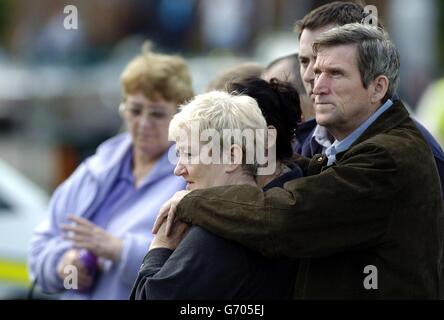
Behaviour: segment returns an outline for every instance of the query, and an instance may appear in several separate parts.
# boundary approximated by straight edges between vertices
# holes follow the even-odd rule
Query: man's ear
[[[267,133],[268,131],[267,138],[267,150],[272,148],[276,143],[277,139],[277,130],[274,126],[270,125],[267,128]]]
[[[225,172],[227,173],[231,173],[235,171],[238,167],[242,165],[243,153],[242,147],[237,144],[233,144],[230,148],[230,163],[225,166]]]
[[[371,102],[373,103],[382,102],[388,90],[389,82],[388,78],[384,75],[381,75],[377,77],[372,81],[372,85]]]

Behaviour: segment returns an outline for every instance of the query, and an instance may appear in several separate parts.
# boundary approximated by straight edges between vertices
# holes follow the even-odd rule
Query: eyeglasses
[[[122,102],[119,108],[121,112],[126,112],[130,118],[135,120],[144,117],[153,121],[159,122],[164,121],[171,118],[172,114],[165,109],[167,108],[160,106],[144,107],[143,105],[126,102]]]

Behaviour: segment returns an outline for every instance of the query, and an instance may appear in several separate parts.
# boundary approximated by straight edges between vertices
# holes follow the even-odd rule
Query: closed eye
[[[142,113],[142,109],[136,108],[129,108],[129,111],[132,116],[138,116]]]
[[[333,69],[332,71],[331,69],[331,75],[334,76],[342,76],[343,74],[343,72],[342,71],[337,69]]]
[[[345,74],[344,69],[337,67],[332,67],[334,66],[327,68],[326,67],[326,71],[329,75],[334,76],[343,76]]]
[[[308,65],[309,61],[309,59],[304,57],[300,57],[299,62],[300,60],[300,64],[304,66]]]
[[[155,110],[150,112],[150,116],[152,116],[154,118],[158,119],[162,119],[166,117],[167,116],[165,112]]]

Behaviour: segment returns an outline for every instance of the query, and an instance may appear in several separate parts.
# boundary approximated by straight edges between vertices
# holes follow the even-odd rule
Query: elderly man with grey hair
[[[306,91],[310,99],[310,108],[313,108],[314,102],[313,88],[315,76],[313,69],[316,58],[312,48],[313,41],[322,33],[337,26],[359,22],[366,18],[369,13],[365,11],[364,5],[353,2],[334,1],[321,6],[313,10],[296,22],[295,30],[299,36],[299,52],[298,56],[300,64],[300,74]],[[324,127],[317,125],[316,119],[311,119],[298,127],[297,138],[297,142],[295,145],[295,151],[304,156],[311,157],[318,153],[325,153],[325,150],[331,145],[333,137]],[[431,148],[433,153],[440,177],[441,183],[441,188],[444,193],[444,153],[440,145],[427,129],[412,117],[415,124],[421,132]],[[401,98],[396,94],[391,98],[393,102]]]
[[[187,223],[200,225],[223,237],[236,241],[269,257],[292,257],[301,259],[294,291],[294,299],[442,299],[443,206],[438,175],[431,151],[400,100],[393,102],[389,99],[397,86],[399,74],[399,54],[385,32],[376,28],[358,24],[350,24],[324,32],[314,43],[314,49],[317,53],[314,86],[316,120],[333,134],[335,141],[326,153],[310,160],[306,168],[307,177],[287,182],[282,189],[272,189],[265,192],[251,186],[227,186],[193,191],[186,195],[175,196],[160,211],[154,230],[155,232],[167,216],[168,228],[174,216]]]

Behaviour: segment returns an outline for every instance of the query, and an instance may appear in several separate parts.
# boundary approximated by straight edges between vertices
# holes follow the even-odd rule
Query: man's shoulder
[[[409,164],[409,166],[413,163],[420,165],[418,159],[433,159],[432,155],[426,141],[411,119],[409,118],[402,122],[400,125],[378,133],[367,139],[359,143],[352,146],[348,151],[349,154],[366,153],[379,154],[381,158],[386,157],[390,157],[392,161],[399,165]]]
[[[361,143],[366,144],[364,143],[376,145],[396,153],[400,155],[413,152],[414,150],[423,149],[423,151],[428,150],[426,141],[421,133],[412,120],[409,118],[402,122],[399,126],[394,127],[389,130],[376,134],[372,137],[367,140]]]
[[[403,141],[412,143],[424,143],[425,141],[418,129],[410,117],[408,111],[400,101],[395,101],[392,105],[376,118],[360,136],[354,142],[351,147],[351,148],[369,144],[375,144],[383,147],[390,148],[395,144],[396,145]]]

